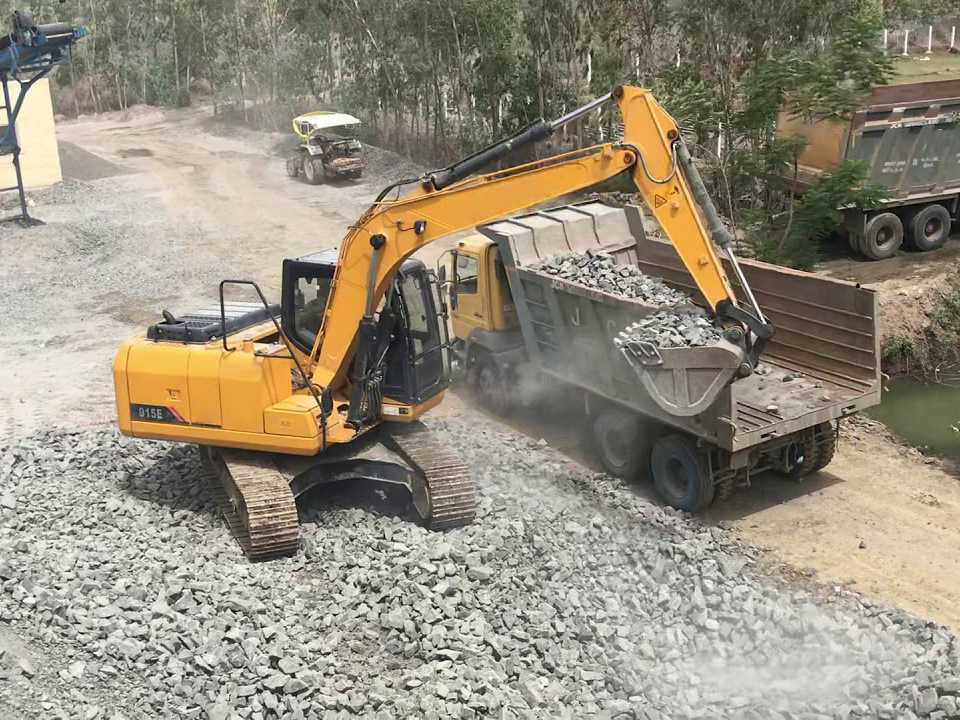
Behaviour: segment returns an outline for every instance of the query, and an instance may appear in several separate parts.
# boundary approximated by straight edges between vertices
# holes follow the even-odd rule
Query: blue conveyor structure
[[[27,211],[20,161],[21,148],[18,142],[16,122],[26,96],[34,84],[59,64],[69,61],[72,45],[88,34],[86,28],[60,22],[40,25],[36,24],[31,13],[21,10],[13,13],[13,29],[9,35],[0,36],[0,84],[2,91],[0,110],[4,110],[6,114],[5,126],[0,123],[0,156],[11,156],[15,171],[16,185],[0,189],[0,193],[15,190],[19,192],[20,216],[6,219],[18,219],[22,225],[34,224]],[[11,95],[9,83],[12,79],[19,83],[20,91],[15,104],[11,104]]]

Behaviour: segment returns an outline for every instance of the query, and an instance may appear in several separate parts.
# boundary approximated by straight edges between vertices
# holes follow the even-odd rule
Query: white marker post
[[[680,68],[681,64],[680,51],[679,47],[677,48],[676,59],[676,68]]]
[[[718,122],[717,148],[717,154],[718,160],[722,157],[723,139],[722,130],[723,132],[723,127],[722,122]]]
[[[928,47],[925,54],[932,54],[932,25],[928,25]]]
[[[904,47],[902,55],[905,56],[909,56],[908,47],[909,30],[905,30],[904,41]]]
[[[887,52],[888,44],[888,30],[884,28],[883,35],[883,50],[885,54]]]
[[[952,26],[951,31],[951,35],[950,48],[953,49],[955,44],[956,34],[956,26]]]

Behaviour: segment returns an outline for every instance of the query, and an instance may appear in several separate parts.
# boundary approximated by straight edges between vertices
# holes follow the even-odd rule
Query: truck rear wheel
[[[650,443],[646,443],[641,436],[639,420],[635,414],[615,407],[603,407],[592,422],[595,449],[599,459],[606,472],[616,477],[632,481],[641,479],[649,467]]]
[[[660,438],[654,446],[651,458],[651,467],[655,487],[658,493],[666,503],[674,508],[690,512],[696,512],[709,506],[714,498],[714,486],[709,472],[706,454],[696,446],[695,441],[685,435],[673,433]]]
[[[901,246],[903,241],[904,231],[903,225],[899,217],[893,213],[885,212],[876,214],[867,221],[864,235],[861,240],[860,247],[865,256],[873,260],[882,260],[894,256]]]
[[[930,204],[919,209],[907,222],[907,237],[910,245],[921,251],[928,251],[937,249],[943,246],[947,239],[950,231],[952,222],[950,214],[945,206],[937,204]]]

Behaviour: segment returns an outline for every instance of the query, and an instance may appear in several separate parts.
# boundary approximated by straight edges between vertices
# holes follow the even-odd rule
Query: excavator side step
[[[299,523],[294,497],[287,481],[268,455],[232,450],[223,450],[201,447],[204,474],[210,483],[211,495],[218,508],[224,516],[231,532],[247,556],[255,560],[285,556],[295,554],[299,546]]]
[[[475,485],[468,475],[467,468],[460,458],[451,452],[420,422],[395,430],[391,435],[391,440],[414,468],[416,473],[411,490],[416,508],[430,530],[444,530],[471,524],[475,517],[477,504]]]

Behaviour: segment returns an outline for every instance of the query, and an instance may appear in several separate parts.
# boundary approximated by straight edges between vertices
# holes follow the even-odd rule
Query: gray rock
[[[922,717],[928,715],[936,709],[938,705],[938,696],[935,688],[925,688],[920,694],[915,705],[915,710],[918,715]]]

